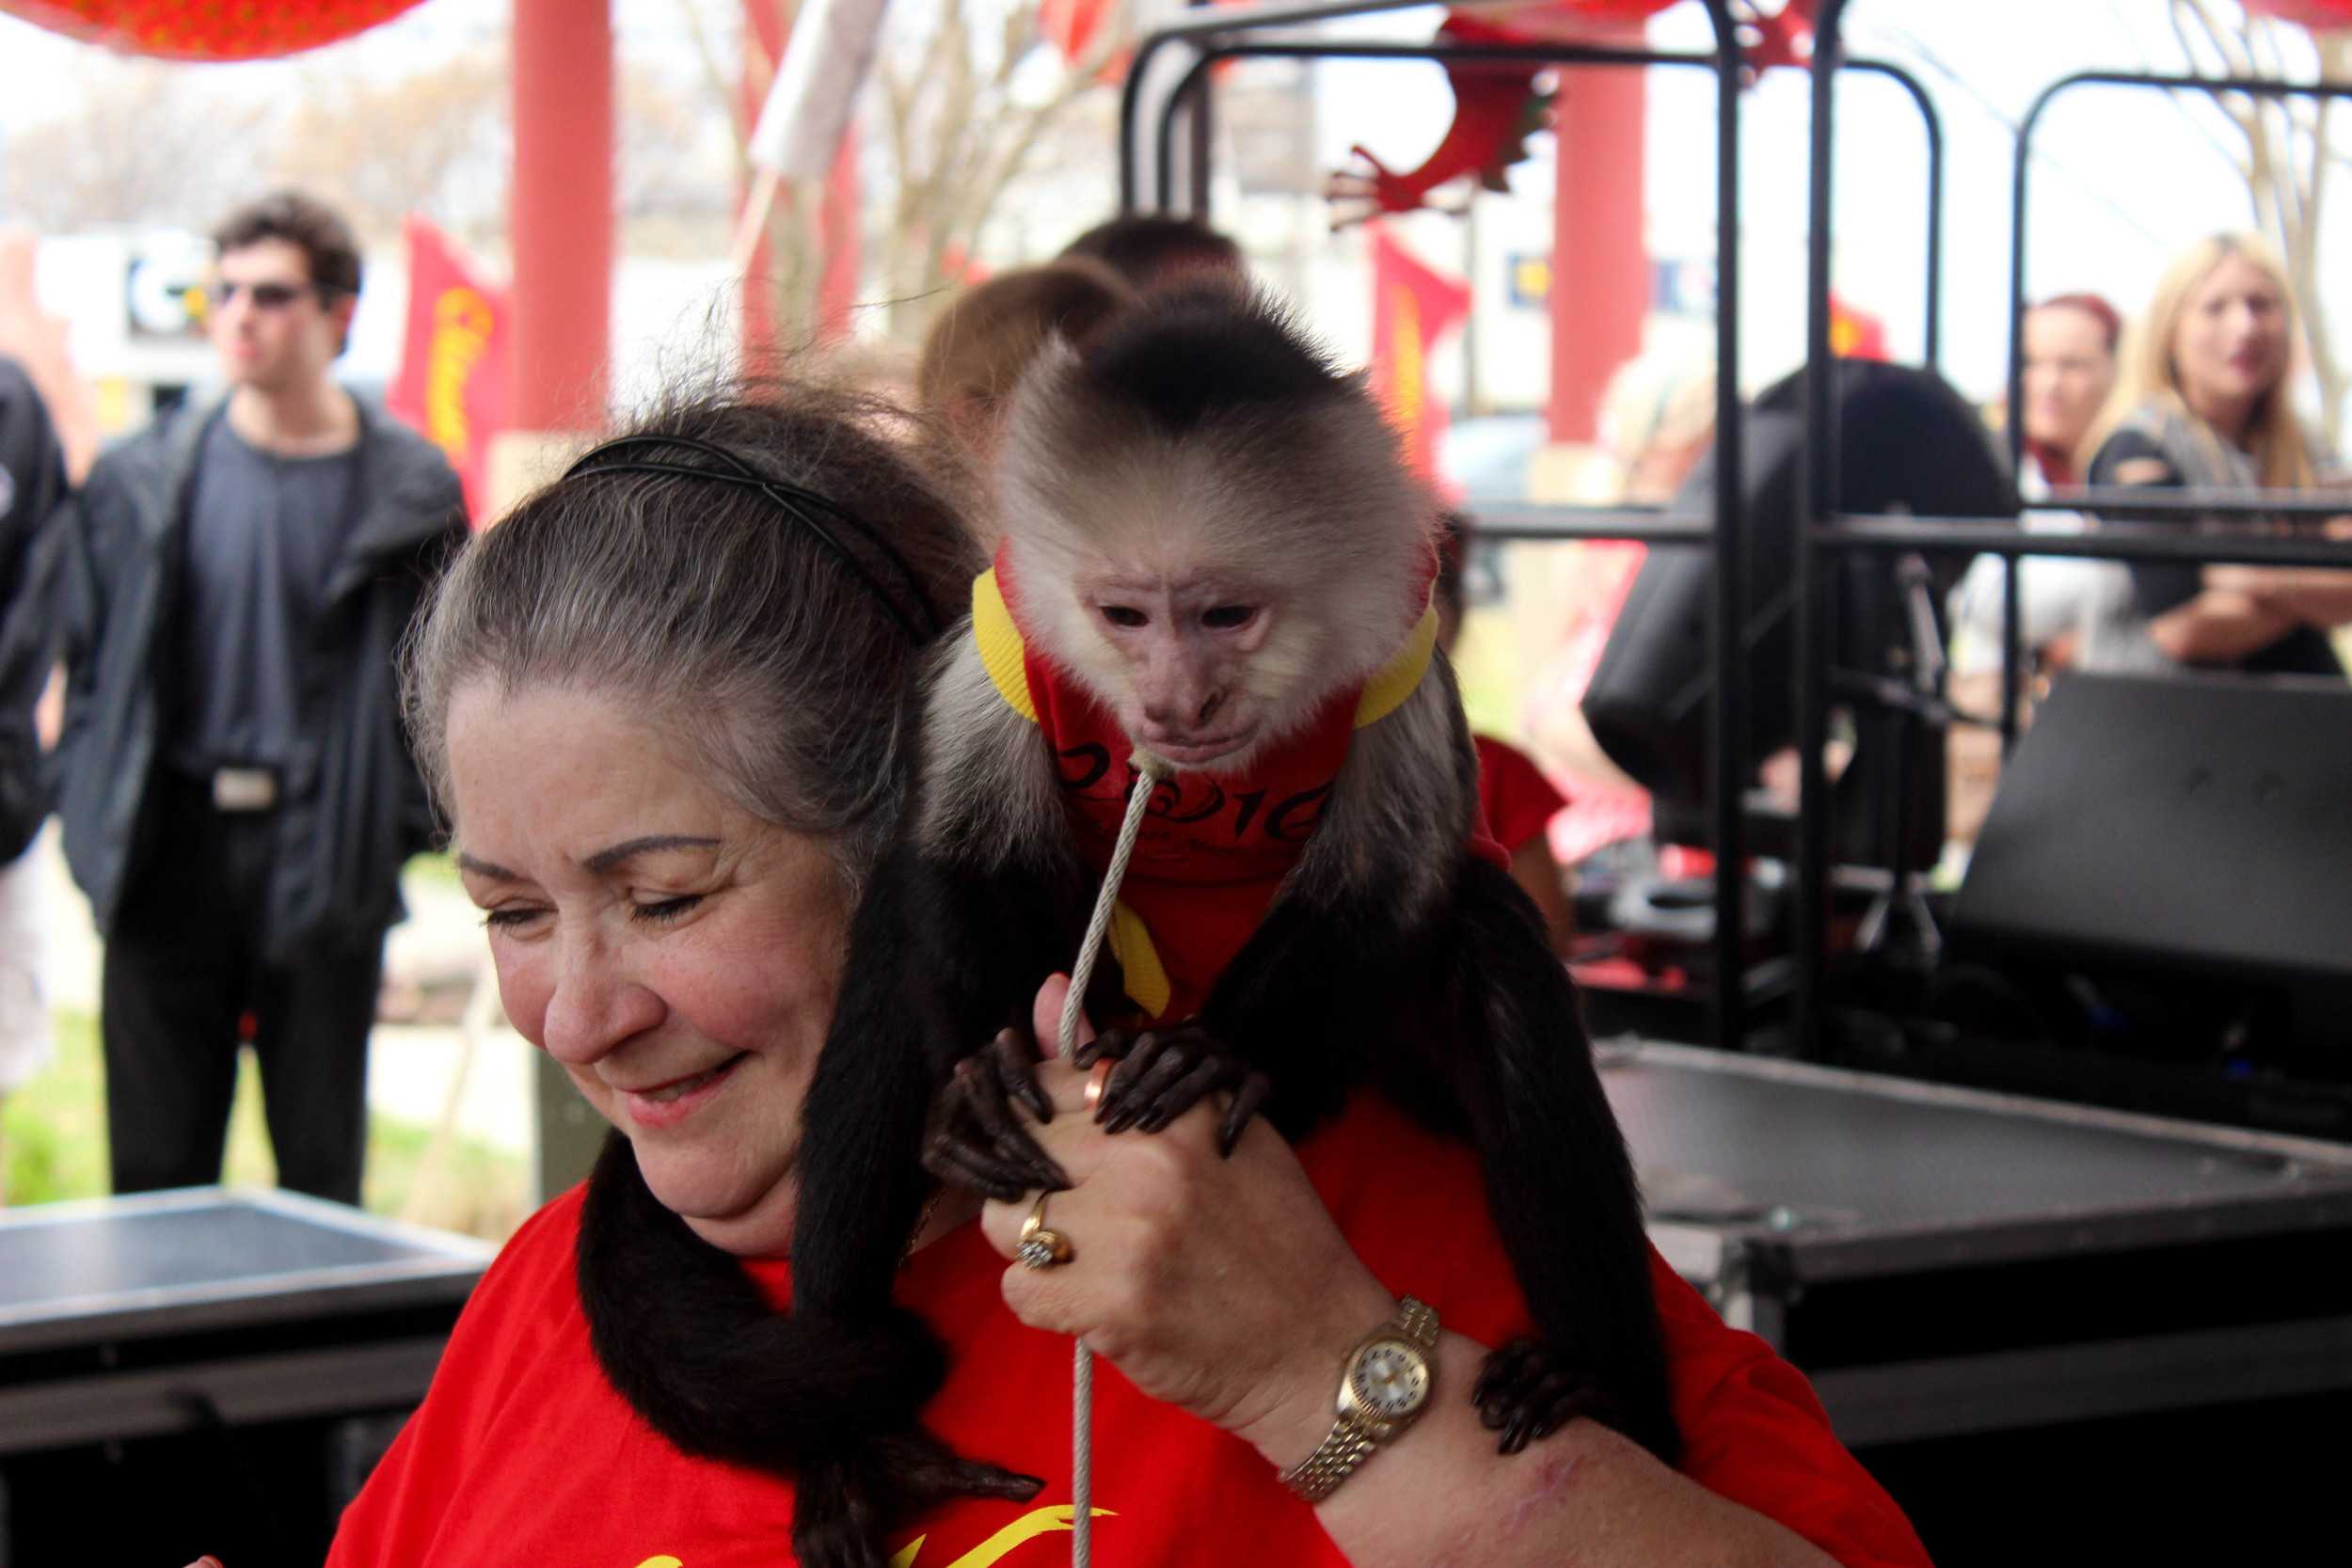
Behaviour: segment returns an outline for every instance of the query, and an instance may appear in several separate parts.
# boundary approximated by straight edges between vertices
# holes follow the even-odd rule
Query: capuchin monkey
[[[1479,1151],[1494,1221],[1529,1305],[1535,1335],[1492,1354],[1471,1396],[1509,1453],[1581,1414],[1607,1420],[1672,1464],[1678,1449],[1632,1165],[1601,1087],[1572,989],[1533,906],[1498,859],[1477,853],[1477,765],[1450,670],[1431,643],[1437,513],[1359,378],[1341,374],[1270,302],[1218,281],[1149,297],[1078,351],[1057,342],[1029,368],[1007,410],[995,483],[1003,546],[976,590],[972,628],[946,637],[921,702],[921,751],[912,813],[860,902],[837,1011],[803,1117],[790,1326],[770,1326],[739,1386],[709,1360],[712,1337],[638,1319],[596,1335],[599,1352],[659,1427],[706,1453],[785,1455],[800,1481],[793,1545],[808,1568],[881,1568],[885,1534],[951,1491],[1025,1497],[1040,1482],[951,1452],[919,1429],[918,1412],[942,1379],[941,1351],[890,1289],[934,1174],[1000,1199],[1068,1183],[1014,1110],[1048,1117],[1025,1028],[1037,985],[1073,963],[1130,788],[1154,794],[1121,895],[1143,932],[1099,969],[1088,1006],[1108,1027],[1081,1059],[1117,1058],[1096,1115],[1107,1128],[1156,1130],[1216,1090],[1232,1094],[1219,1132],[1227,1152],[1257,1114],[1295,1142],[1367,1089]],[[628,1370],[669,1354],[692,1355],[707,1376],[688,1400]],[[831,1411],[787,1393],[806,1367]],[[1170,770],[1139,784],[1138,749]],[[589,1252],[581,1252],[582,1292],[597,1323]]]

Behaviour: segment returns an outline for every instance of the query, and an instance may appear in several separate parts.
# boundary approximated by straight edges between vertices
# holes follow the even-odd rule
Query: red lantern
[[[0,9],[33,23],[119,52],[191,61],[251,60],[296,53],[349,38],[413,8],[421,0],[275,0],[267,5],[253,0],[0,0]]]
[[[2298,24],[2316,31],[2333,30],[2352,27],[2352,0],[2245,0],[2245,9],[2250,14],[2258,14]]]

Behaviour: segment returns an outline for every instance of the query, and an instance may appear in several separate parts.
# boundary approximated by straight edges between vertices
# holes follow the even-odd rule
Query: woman
[[[2122,322],[2112,305],[2094,293],[2068,293],[2051,297],[2026,311],[2022,325],[2024,455],[2017,486],[2027,501],[2046,499],[2052,487],[2081,483],[2075,454],[2116,384]],[[2021,688],[2074,665],[2125,668],[2149,664],[2126,568],[2116,562],[2042,556],[2024,559],[2020,594],[2021,643],[2029,663],[2017,675]],[[1963,710],[1985,716],[1999,710],[2006,562],[1999,555],[1979,555],[1948,600],[1953,629],[1948,696]],[[1996,787],[2001,757],[1997,730],[1955,726],[1948,740],[1947,821],[1950,838],[1973,844]],[[2023,520],[2029,531],[2080,533],[2089,521],[2074,512],[2028,511]]]
[[[2107,409],[2090,434],[2092,485],[2138,485],[2214,490],[2307,489],[2316,482],[2315,449],[2290,406],[2287,385],[2296,325],[2295,305],[2283,267],[2265,244],[2252,235],[2219,234],[2200,242],[2173,262],[2160,279]],[[2327,631],[2352,621],[2352,574],[2333,570],[2153,562],[2132,567],[2135,599],[2153,646],[2173,664],[2261,673],[2343,675]]]
[[[470,545],[437,594],[408,661],[409,707],[422,760],[452,819],[467,888],[485,911],[507,1014],[616,1128],[597,1177],[529,1220],[490,1268],[446,1350],[431,1393],[344,1518],[331,1563],[673,1561],[695,1568],[785,1561],[795,1503],[791,1475],[693,1459],[645,1426],[599,1370],[574,1270],[582,1212],[616,1161],[632,1161],[659,1209],[703,1241],[711,1270],[638,1279],[641,1309],[691,1320],[711,1290],[749,1287],[786,1310],[799,1110],[831,1011],[858,888],[894,822],[903,753],[896,699],[941,608],[963,601],[974,561],[938,488],[888,443],[878,411],[812,392],[682,406],[599,451]],[[1074,1249],[1065,1267],[1010,1268],[1029,1210],[945,1193],[910,1241],[896,1296],[945,1341],[946,1378],[924,1422],[970,1465],[939,1461],[936,1506],[863,1560],[932,1565],[1057,1561],[1069,1519],[1069,1334],[1083,1333],[1107,1361],[1096,1383],[1094,1488],[1104,1560],[1133,1564],[1556,1562],[1572,1540],[1590,1560],[1825,1560],[1803,1534],[1853,1564],[1925,1560],[1899,1512],[1832,1439],[1804,1381],[1657,1265],[1688,1476],[1586,1420],[1506,1461],[1468,1397],[1482,1354],[1518,1321],[1470,1157],[1369,1101],[1295,1150],[1260,1126],[1223,1160],[1207,1106],[1155,1134],[1104,1134],[1085,1115],[1058,1114],[1038,1135],[1076,1184],[1052,1196],[1051,1225]],[[1316,1507],[1291,1497],[1277,1480],[1329,1431],[1342,1355],[1398,1305],[1391,1284],[1424,1291],[1442,1322],[1429,1413]],[[1053,1063],[1040,1074],[1062,1113],[1082,1108],[1082,1085]]]

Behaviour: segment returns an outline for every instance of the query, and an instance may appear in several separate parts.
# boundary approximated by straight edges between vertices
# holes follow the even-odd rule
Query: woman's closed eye
[[[540,917],[545,911],[540,907],[522,905],[503,905],[485,911],[483,925],[495,930],[514,932]]]
[[[637,902],[632,904],[632,918],[653,924],[663,924],[680,919],[703,901],[703,894],[676,895],[649,902]]]

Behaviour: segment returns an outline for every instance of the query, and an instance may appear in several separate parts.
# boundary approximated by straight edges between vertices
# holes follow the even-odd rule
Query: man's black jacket
[[[27,374],[15,361],[0,357],[0,864],[15,859],[33,836],[47,810],[33,715],[54,656],[55,619],[48,571],[54,531],[46,527],[66,494],[64,461],[48,411]]]
[[[432,837],[432,816],[399,719],[394,657],[430,577],[466,532],[459,483],[437,449],[361,401],[356,515],[329,578],[299,685],[301,743],[281,784],[263,950],[276,962],[320,940],[372,941],[401,916],[398,868]],[[58,569],[69,678],[64,732],[56,754],[56,798],[68,860],[103,933],[113,930],[128,883],[148,857],[174,852],[153,833],[152,793],[167,716],[161,663],[175,649],[187,504],[207,433],[225,404],[160,422],[103,454],[71,507]]]

